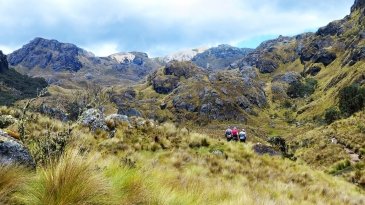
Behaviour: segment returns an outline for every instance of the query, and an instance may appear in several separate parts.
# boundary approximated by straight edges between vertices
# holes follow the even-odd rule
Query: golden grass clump
[[[78,154],[76,151],[68,151],[57,161],[50,162],[48,166],[41,168],[37,171],[37,175],[33,178],[31,182],[27,184],[18,196],[19,200],[26,205],[45,205],[74,204],[112,204],[112,202],[109,194],[111,193],[110,186],[94,165],[95,159],[91,158],[86,159]]]
[[[0,204],[9,204],[14,203],[13,195],[19,188],[23,186],[26,180],[26,178],[30,176],[31,174],[21,167],[16,166],[0,165]]]

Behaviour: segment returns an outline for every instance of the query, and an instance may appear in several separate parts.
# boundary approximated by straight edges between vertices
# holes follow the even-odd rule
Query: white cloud
[[[99,46],[90,46],[91,49],[110,51],[116,49],[149,51],[155,55],[160,55],[178,49],[203,45],[213,45],[219,43],[239,42],[259,36],[286,35],[292,35],[323,26],[333,20],[342,18],[350,12],[350,7],[354,0],[309,0],[303,1],[283,0],[178,0],[47,0],[0,0],[0,26],[2,30],[0,34],[0,44],[6,45],[23,43],[37,36],[52,38],[81,45],[99,45],[105,42],[112,42],[116,45],[107,44],[101,50]],[[97,54],[102,52],[91,50]]]
[[[14,51],[20,47],[18,46],[13,46],[1,45],[0,43],[0,49],[3,53],[7,55],[8,54],[12,53]]]
[[[108,43],[104,43],[89,45],[83,46],[84,49],[90,51],[91,51],[97,56],[101,56],[103,57],[120,52],[118,49],[118,45],[116,43],[106,42]]]

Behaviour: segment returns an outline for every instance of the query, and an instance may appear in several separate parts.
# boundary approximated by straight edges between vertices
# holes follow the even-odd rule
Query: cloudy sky
[[[333,20],[342,18],[349,13],[354,0],[216,0],[0,0],[0,49],[7,53],[19,48],[37,36],[75,44],[92,52],[99,56],[104,56],[121,51],[143,51],[152,56],[162,56],[177,50],[183,50],[188,48],[212,46],[225,43],[241,47],[254,47],[264,40],[273,38],[279,35],[294,35],[302,32],[313,31]]]

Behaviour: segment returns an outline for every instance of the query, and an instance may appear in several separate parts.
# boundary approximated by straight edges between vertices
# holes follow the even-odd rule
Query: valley
[[[209,48],[200,48],[177,52],[163,57],[149,57],[144,51],[122,52],[103,57],[99,57],[73,44],[40,38],[35,38],[21,48],[6,56],[0,51],[0,204],[219,204],[365,204],[365,0],[356,0],[349,15],[320,28],[314,33],[305,33],[290,37],[283,36],[263,42],[255,49],[239,48],[224,44]],[[245,128],[247,135],[247,143],[227,142],[224,134],[227,127]]]

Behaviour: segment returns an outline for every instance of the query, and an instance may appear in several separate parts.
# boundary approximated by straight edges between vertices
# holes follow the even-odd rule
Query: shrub
[[[316,80],[312,78],[307,78],[305,81],[305,82],[298,81],[291,84],[290,85],[287,92],[288,96],[289,96],[292,98],[301,98],[306,97],[314,93],[315,89],[316,88],[318,83],[317,80]]]
[[[339,107],[342,113],[348,116],[349,116],[363,108],[365,103],[365,89],[360,87],[358,84],[353,84],[349,86],[342,89],[339,94]]]
[[[331,107],[327,109],[326,108],[324,119],[327,124],[330,124],[335,121],[339,119],[340,119],[341,115],[340,117],[340,112],[338,108],[336,107]]]
[[[343,171],[352,166],[351,165],[351,164],[349,160],[344,160],[337,162],[329,171],[329,173],[334,175],[338,174]]]

